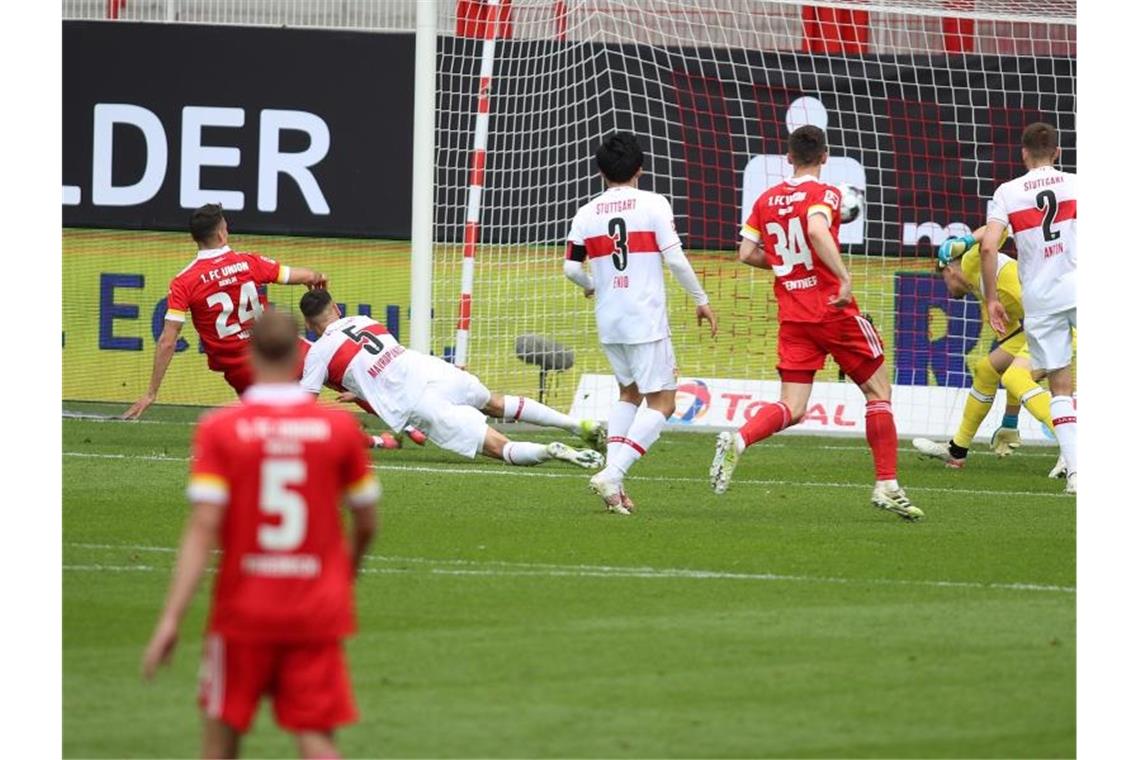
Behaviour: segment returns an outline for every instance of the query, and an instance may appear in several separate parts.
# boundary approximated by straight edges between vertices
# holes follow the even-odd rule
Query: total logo
[[[669,422],[684,424],[691,424],[704,418],[708,413],[711,402],[711,396],[708,386],[703,380],[694,380],[680,384],[677,389],[676,408]]]

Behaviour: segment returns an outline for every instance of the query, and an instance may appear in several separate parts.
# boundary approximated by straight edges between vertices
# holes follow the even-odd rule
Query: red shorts
[[[234,390],[237,395],[241,396],[247,388],[255,382],[251,365],[248,359],[234,366],[221,370],[226,381]],[[298,341],[298,365],[296,379],[300,380],[303,371],[304,361],[311,345],[305,338],[301,337]]]
[[[207,717],[218,719],[239,732],[248,731],[262,695],[272,696],[277,724],[289,731],[331,731],[337,726],[353,722],[357,716],[342,644],[338,641],[303,643],[252,642],[227,640],[219,634],[209,632],[205,640],[198,701]]]
[[[841,370],[859,386],[867,381],[884,362],[884,353],[881,339],[875,327],[862,315],[854,315],[820,323],[786,322],[780,324],[778,340],[779,361],[777,365],[782,381],[796,383],[812,383],[815,372],[823,367],[828,354],[834,357]]]

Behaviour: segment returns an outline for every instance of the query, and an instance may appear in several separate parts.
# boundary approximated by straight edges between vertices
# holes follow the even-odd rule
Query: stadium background
[[[863,245],[846,246],[860,304],[881,329],[896,384],[967,387],[970,364],[993,344],[975,301],[950,302],[931,266],[932,247],[953,223],[980,224],[993,186],[1018,171],[1017,139],[1022,125],[1041,118],[1058,123],[1065,146],[1063,168],[1075,171],[1075,31],[1068,3],[1046,3],[1058,22],[1018,21],[1019,2],[993,4],[1010,19],[823,9],[792,3],[717,2],[715,14],[692,2],[681,29],[664,1],[556,3],[515,0],[501,18],[474,304],[469,367],[495,389],[534,394],[539,373],[514,357],[514,337],[533,332],[564,342],[577,353],[575,368],[554,378],[549,400],[568,407],[580,373],[605,371],[592,323],[591,306],[561,277],[562,239],[575,207],[601,189],[590,167],[590,150],[602,133],[630,128],[647,138],[649,161],[643,185],[671,197],[680,233],[723,321],[717,341],[698,334],[682,292],[670,281],[671,316],[681,371],[688,375],[774,379],[774,307],[769,281],[732,260],[741,205],[740,174],[750,157],[781,153],[787,107],[807,95],[827,108],[833,155],[856,158],[866,171],[868,210]],[[118,21],[68,21],[64,23],[63,399],[130,402],[145,390],[169,281],[194,255],[185,227],[188,208],[216,199],[228,207],[234,246],[328,272],[334,293],[350,313],[369,312],[400,335],[408,308],[414,18],[412,3],[64,2],[67,19],[118,17]],[[432,350],[447,357],[454,343],[471,140],[488,5],[473,1],[441,4],[437,84]],[[330,147],[310,169],[329,210],[319,214],[296,181],[258,171],[268,155],[304,152],[313,143],[295,129],[267,130],[267,111],[315,113],[327,127]],[[232,396],[220,377],[207,371],[192,329],[186,329],[159,398],[169,404],[216,404]],[[108,104],[128,104],[153,113],[148,127],[98,127],[97,110]],[[148,179],[159,178],[151,196],[124,203],[111,189]],[[269,287],[270,301],[292,307],[299,289]],[[141,136],[156,123],[163,137],[166,160]],[[173,6],[180,21],[214,21],[228,25],[132,23],[131,19],[166,21]],[[224,50],[216,66],[204,66],[193,50]],[[973,3],[934,3],[940,10],[974,15]],[[241,154],[207,156],[198,146],[239,148]],[[278,24],[353,29],[264,29]],[[196,133],[186,127],[196,114],[207,124]],[[242,192],[242,210],[227,200]]]

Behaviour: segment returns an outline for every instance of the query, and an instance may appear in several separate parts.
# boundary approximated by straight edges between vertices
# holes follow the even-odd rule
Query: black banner
[[[413,35],[170,24],[135,24],[119,22],[65,22],[63,26],[63,223],[67,226],[186,230],[189,210],[207,202],[221,202],[234,229],[247,232],[408,238],[411,207],[414,39]]]

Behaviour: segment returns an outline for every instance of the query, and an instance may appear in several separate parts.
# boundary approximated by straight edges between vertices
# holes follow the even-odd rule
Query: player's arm
[[[210,560],[210,554],[216,543],[224,508],[220,503],[205,502],[195,502],[183,536],[173,577],[165,605],[143,659],[143,676],[147,679],[153,678],[159,666],[168,664],[176,647],[180,625]]]
[[[282,274],[279,278],[280,284],[293,285],[304,285],[308,288],[326,288],[328,284],[328,279],[326,275],[315,270],[302,267],[292,267],[281,265]]]
[[[684,252],[681,240],[677,232],[671,205],[664,197],[657,197],[659,207],[653,217],[654,234],[663,259],[673,276],[690,297],[696,306],[697,322],[699,327],[705,320],[709,322],[711,337],[715,337],[718,329],[716,316],[709,303],[709,298]]]
[[[741,241],[738,251],[738,261],[746,265],[762,269],[771,270],[771,265],[766,256],[761,242],[760,223],[760,204],[758,200],[754,205],[749,217],[740,230]]]
[[[594,294],[595,286],[592,276],[585,268],[585,262],[587,258],[587,251],[584,237],[581,232],[577,215],[572,223],[567,239],[567,245],[563,268],[564,275],[570,280],[583,289],[584,295],[588,298]]]
[[[381,487],[370,467],[370,461],[363,448],[349,444],[344,460],[343,481],[347,483],[344,492],[344,499],[351,512],[353,525],[352,536],[353,565],[354,572],[358,575],[369,547],[377,534],[379,521],[377,507],[381,493]],[[349,424],[359,431],[359,424],[353,419]]]
[[[852,284],[850,275],[843,262],[838,246],[831,233],[831,220],[822,211],[809,211],[807,222],[807,233],[812,248],[823,264],[839,279],[840,287],[838,294],[829,298],[829,303],[836,308],[844,307],[852,301]]]
[[[147,392],[133,404],[120,418],[127,420],[138,419],[156,400],[162,382],[176,349],[177,342],[184,322],[184,316],[179,319],[173,318],[169,309],[163,330],[157,342],[151,376]]]
[[[1000,335],[1004,335],[1008,328],[1008,315],[998,296],[997,281],[997,255],[1007,223],[998,219],[991,218],[986,226],[980,247],[982,283],[986,301],[986,307],[991,327]]]

